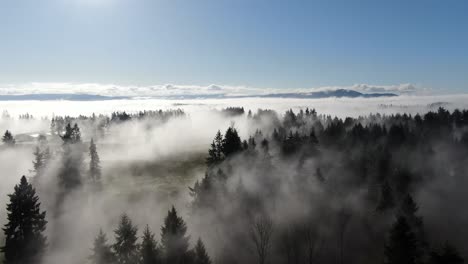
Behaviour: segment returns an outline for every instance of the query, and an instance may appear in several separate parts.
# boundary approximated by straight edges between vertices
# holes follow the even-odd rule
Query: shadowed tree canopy
[[[97,151],[96,144],[95,144],[93,139],[91,139],[89,150],[90,161],[89,168],[89,175],[92,181],[95,182],[100,182],[101,178],[101,172],[100,159]]]
[[[154,237],[154,235],[149,228],[148,224],[143,233],[142,242],[140,248],[140,258],[141,256],[140,264],[155,264],[160,263],[159,257],[159,249],[156,241]]]
[[[2,142],[7,146],[14,146],[16,142],[12,134],[9,130],[6,130],[6,131],[3,136],[2,138]]]
[[[47,246],[46,238],[43,234],[46,228],[47,221],[45,220],[46,212],[40,210],[40,202],[35,190],[24,175],[19,184],[14,187],[14,193],[9,195],[10,202],[7,206],[7,223],[3,229],[5,236],[5,246],[0,249],[4,253],[5,263],[8,264],[12,263],[19,264],[31,264],[40,263],[41,258]]]
[[[82,184],[81,173],[81,168],[83,160],[83,154],[81,148],[81,136],[80,129],[76,123],[72,128],[69,123],[65,129],[65,134],[61,137],[63,141],[62,166],[58,174],[59,181],[59,185],[63,188],[62,194],[74,189]]]
[[[208,152],[207,165],[210,166],[215,165],[219,163],[223,160],[223,137],[220,131],[218,130]]]
[[[440,252],[434,251],[432,252],[430,257],[429,264],[463,264],[464,260],[460,255],[456,248],[451,245],[450,245],[447,241]]]
[[[231,126],[227,130],[225,134],[223,144],[223,148],[222,148],[224,156],[227,157],[242,150],[242,143],[237,131],[235,128]]]
[[[185,223],[183,219],[179,217],[174,207],[172,207],[168,212],[167,216],[164,220],[164,224],[161,228],[161,242],[163,250],[164,258],[167,263],[172,263],[176,264],[181,263],[186,263],[188,256],[189,238],[186,234],[187,228]]]
[[[95,239],[93,245],[92,252],[93,252],[91,256],[90,255],[90,260],[92,264],[107,264],[112,263],[116,260],[111,250],[111,247],[108,245],[106,236],[101,229]]]
[[[131,219],[125,213],[121,217],[118,227],[114,232],[115,234],[115,242],[112,247],[114,250],[117,262],[117,263],[122,264],[134,264],[138,263],[138,257],[137,232],[137,227],[133,225]]]
[[[420,258],[417,246],[417,243],[415,235],[412,231],[405,217],[400,216],[394,224],[391,229],[389,239],[385,247],[385,264],[414,264],[419,263]]]
[[[212,263],[211,260],[201,239],[199,238],[197,241],[197,242],[194,249],[194,264],[210,264]]]

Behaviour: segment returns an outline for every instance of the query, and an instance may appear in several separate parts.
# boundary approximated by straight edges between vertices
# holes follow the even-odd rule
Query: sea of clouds
[[[159,98],[170,97],[219,97],[260,96],[269,94],[292,93],[305,93],[343,89],[352,90],[365,93],[384,93],[407,94],[424,93],[426,89],[413,84],[382,85],[360,84],[356,84],[348,86],[329,86],[314,88],[289,88],[285,89],[271,88],[263,88],[244,86],[222,85],[213,84],[204,86],[202,85],[182,85],[170,84],[143,86],[88,83],[60,83],[54,82],[48,83],[32,82],[34,83],[14,84],[0,84],[0,95],[48,94],[85,94],[116,97],[116,96],[135,97],[155,97]]]

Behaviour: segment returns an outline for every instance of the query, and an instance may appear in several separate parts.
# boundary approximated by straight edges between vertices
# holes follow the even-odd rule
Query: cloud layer
[[[180,85],[170,84],[146,86],[128,86],[109,84],[85,83],[27,83],[23,84],[10,84],[0,85],[0,95],[48,94],[88,94],[106,96],[147,97],[157,97],[161,98],[168,97],[198,97],[225,97],[248,96],[258,96],[270,94],[293,93],[308,93],[322,91],[331,91],[341,89],[347,89],[365,93],[385,93],[408,94],[413,94],[426,90],[411,84],[383,85],[357,84],[349,86],[331,86],[315,88],[285,89],[263,88],[241,86],[219,85],[212,84],[207,86],[195,85]]]

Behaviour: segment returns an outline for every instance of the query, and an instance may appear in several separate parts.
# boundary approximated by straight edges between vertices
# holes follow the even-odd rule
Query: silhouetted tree
[[[216,165],[217,164],[223,160],[223,138],[220,131],[218,130],[214,139],[208,152],[209,155],[206,162],[208,166]]]
[[[455,248],[446,242],[442,249],[440,253],[435,251],[431,252],[429,263],[430,264],[460,264],[464,263],[464,260],[460,255],[456,248]]]
[[[187,228],[185,223],[183,219],[177,215],[177,212],[173,206],[168,212],[167,216],[164,220],[164,224],[161,228],[161,241],[163,252],[164,259],[166,263],[170,263],[177,264],[186,262],[188,257],[188,249],[189,245],[188,241],[189,239],[186,235]]]
[[[225,157],[227,157],[242,150],[242,143],[237,131],[234,127],[230,126],[227,130],[224,137],[223,146],[222,150]]]
[[[70,123],[69,122],[65,128],[65,133],[61,137],[64,143],[69,143],[73,144],[81,142],[81,133],[79,128],[76,122],[72,128]]]
[[[33,167],[34,177],[37,177],[41,175],[43,170],[45,166],[44,161],[44,155],[39,147],[36,147],[34,153],[33,151],[34,158],[33,163]]]
[[[210,264],[212,263],[211,260],[201,239],[199,238],[197,241],[197,242],[194,249],[194,264]]]
[[[259,217],[253,222],[250,228],[250,236],[252,241],[254,245],[254,249],[256,253],[258,260],[258,264],[263,264],[267,263],[267,258],[268,260],[269,253],[271,246],[271,237],[273,230],[273,224],[272,220],[268,217]]]
[[[4,253],[5,263],[8,264],[12,263],[17,264],[31,264],[40,263],[41,258],[47,246],[46,238],[43,234],[46,228],[47,222],[45,219],[46,212],[41,212],[39,199],[32,185],[28,183],[26,177],[22,176],[20,183],[14,187],[14,193],[9,194],[10,202],[7,206],[7,223],[3,229],[5,236],[5,246],[0,249]]]
[[[89,175],[91,179],[95,182],[100,182],[101,178],[101,171],[100,160],[99,156],[97,152],[97,149],[93,139],[91,139],[89,149],[90,162],[89,167]]]
[[[9,146],[14,146],[16,142],[12,134],[9,130],[6,130],[6,131],[3,136],[2,139],[2,143],[3,141],[4,145]]]
[[[81,138],[81,133],[76,123],[72,128],[70,124],[68,124],[65,129],[65,134],[61,137],[63,141],[63,145],[62,146],[63,150],[62,157],[62,166],[58,173],[59,185],[62,189],[60,193],[62,195],[68,192],[81,185],[82,181],[81,176],[81,169],[83,157],[82,156],[82,152],[80,148]]]
[[[157,243],[154,237],[154,235],[150,230],[148,225],[147,225],[144,231],[140,248],[140,264],[155,264],[160,263],[159,258],[159,251]]]
[[[115,253],[117,263],[122,264],[134,264],[138,263],[138,257],[137,232],[137,227],[133,225],[131,219],[126,214],[122,214],[118,227],[114,232],[115,234],[115,242],[112,246]]]
[[[94,241],[92,251],[93,252],[91,256],[90,255],[90,260],[92,264],[109,264],[114,262],[115,260],[114,254],[112,253],[111,249],[112,248],[108,245],[106,236],[101,229],[98,234]]]
[[[385,264],[414,264],[419,262],[419,252],[417,248],[415,236],[410,227],[405,217],[400,216],[394,224],[391,229],[389,239],[385,247]]]
[[[418,208],[415,202],[410,194],[407,194],[404,198],[400,206],[399,214],[406,218],[407,222],[415,236],[417,249],[422,255],[428,246],[428,245],[424,228],[423,221],[422,217],[417,215]]]

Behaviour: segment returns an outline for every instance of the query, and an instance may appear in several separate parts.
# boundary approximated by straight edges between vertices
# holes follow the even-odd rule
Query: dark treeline
[[[425,226],[425,220],[419,212],[419,206],[424,206],[424,198],[417,202],[415,198],[433,182],[443,180],[464,183],[467,174],[468,134],[468,111],[448,111],[440,107],[437,112],[430,112],[422,116],[398,115],[387,116],[373,115],[366,117],[341,119],[318,115],[315,110],[287,111],[282,118],[271,112],[259,110],[255,115],[249,113],[248,117],[256,123],[267,117],[273,131],[257,131],[247,139],[242,141],[234,127],[229,127],[224,134],[218,131],[209,150],[207,161],[208,167],[205,177],[191,188],[193,214],[201,218],[200,229],[217,229],[219,234],[211,236],[218,253],[216,260],[220,263],[445,263],[463,263],[466,237],[456,236],[460,226],[447,226],[439,219],[429,219],[431,226]],[[459,210],[455,215],[443,215],[446,219],[467,216]],[[440,233],[440,225],[449,232]]]
[[[254,133],[243,140],[234,124],[222,132],[218,129],[208,150],[205,176],[188,189],[191,196],[187,223],[173,207],[165,215],[158,240],[150,227],[151,219],[144,219],[149,225],[139,230],[127,213],[121,216],[112,236],[100,230],[94,240],[83,246],[90,249],[85,259],[90,263],[149,263],[201,264],[216,263],[300,264],[323,263],[361,263],[416,264],[463,263],[468,251],[465,241],[468,234],[462,227],[468,216],[460,202],[468,198],[466,193],[468,165],[468,111],[448,111],[442,108],[437,111],[415,116],[400,114],[385,116],[377,114],[364,117],[343,119],[321,115],[312,109],[288,111],[282,115],[268,109],[245,113],[243,108],[228,108],[227,117],[245,118]],[[151,125],[170,118],[185,115],[181,110],[162,112],[158,111],[139,114],[114,113],[111,117],[99,116],[71,118],[54,117],[51,127],[56,133],[39,136],[35,147],[30,180],[23,176],[10,195],[7,207],[7,222],[4,227],[5,242],[2,248],[4,263],[40,263],[52,248],[58,250],[66,242],[59,227],[46,234],[50,222],[62,224],[64,214],[77,196],[101,197],[94,195],[106,191],[97,141],[107,135],[103,133],[94,138],[90,131],[101,126],[101,119],[121,124],[131,120],[145,120]],[[7,148],[15,149],[15,137],[7,130],[2,139]],[[52,193],[54,204],[40,204],[39,195]],[[187,224],[192,232],[204,238],[190,241]],[[87,127],[89,141],[82,140],[82,126]],[[60,144],[48,144],[51,137],[59,140]],[[52,173],[54,181],[43,179]]]
[[[170,119],[176,117],[184,117],[185,115],[184,111],[180,109],[176,109],[174,110],[153,110],[141,111],[134,113],[130,113],[125,111],[113,112],[110,116],[101,114],[88,116],[81,115],[77,117],[63,116],[55,116],[51,119],[50,130],[51,134],[56,135],[61,135],[64,131],[67,124],[76,123],[81,127],[86,129],[88,133],[93,133],[96,135],[102,135],[114,124],[118,124],[131,121],[147,121],[152,124],[157,124],[166,122]]]
[[[126,214],[122,215],[118,225],[114,232],[115,240],[114,244],[109,244],[105,233],[101,229],[94,240],[88,262],[95,264],[150,264],[163,263],[198,264],[210,264],[211,260],[201,239],[198,239],[193,249],[189,249],[189,239],[185,222],[177,213],[174,207],[168,212],[164,220],[164,224],[161,228],[161,242],[157,243],[151,230],[147,225],[140,240],[137,235],[138,229]],[[7,205],[8,217],[8,222],[3,229],[5,234],[5,245],[0,249],[4,254],[4,263],[31,264],[40,263],[48,245],[47,238],[44,234],[47,224],[45,211],[41,211],[39,199],[33,186],[27,180],[24,175],[19,185],[15,186],[13,193],[9,195],[11,202]]]

